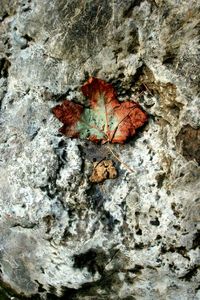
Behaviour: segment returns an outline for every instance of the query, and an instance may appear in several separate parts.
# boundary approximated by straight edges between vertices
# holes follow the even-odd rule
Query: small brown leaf
[[[94,163],[92,175],[90,176],[89,180],[94,183],[98,183],[102,182],[107,179],[113,179],[117,177],[117,171],[113,164],[113,161],[111,160],[102,160],[102,161]]]

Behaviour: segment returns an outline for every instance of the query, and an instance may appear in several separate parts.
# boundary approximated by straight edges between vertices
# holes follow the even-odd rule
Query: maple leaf
[[[64,100],[62,104],[56,106],[51,110],[57,118],[64,124],[59,131],[69,137],[79,137],[83,139],[88,139],[94,142],[100,142],[104,143],[108,142],[115,143],[124,143],[129,138],[136,134],[136,129],[142,126],[148,119],[147,114],[143,111],[138,103],[130,101],[119,102],[115,91],[111,84],[97,78],[91,77],[81,88],[82,92],[89,100],[89,108],[71,101]]]

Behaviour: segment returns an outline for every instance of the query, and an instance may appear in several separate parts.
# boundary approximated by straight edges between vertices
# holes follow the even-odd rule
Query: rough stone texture
[[[111,1],[101,0],[86,1],[70,0],[0,0],[0,215],[0,231],[1,299],[59,299],[79,299],[83,300],[104,299],[142,299],[195,300],[200,299],[199,241],[200,177],[199,158],[200,102],[198,97],[199,79],[199,0],[190,0],[115,0]],[[86,141],[68,139],[58,134],[59,122],[51,115],[51,108],[65,97],[78,99],[81,103],[85,101],[79,89],[89,74],[113,83],[121,100],[131,99],[143,92],[137,99],[149,115],[149,124],[133,139],[124,146],[114,145],[111,149],[133,172],[117,160],[106,146],[94,145]],[[118,170],[118,177],[100,184],[89,183],[93,162],[105,158],[114,160]]]

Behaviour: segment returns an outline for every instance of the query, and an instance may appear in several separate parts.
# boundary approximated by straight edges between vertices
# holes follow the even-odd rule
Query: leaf
[[[98,183],[105,181],[103,180],[109,179],[113,179],[117,177],[117,171],[113,164],[113,161],[111,160],[102,160],[99,162],[95,162],[93,166],[93,169],[92,174],[89,179],[91,181],[89,182]]]
[[[100,142],[104,143],[108,142],[115,143],[124,143],[129,138],[136,134],[136,129],[142,126],[148,119],[147,115],[136,102],[130,101],[119,102],[114,89],[111,84],[97,78],[91,77],[81,88],[83,95],[89,99],[89,108],[71,101],[64,100],[62,104],[56,106],[51,110],[54,114],[64,125],[60,128],[60,132],[69,137],[79,137],[83,139],[88,139],[94,142]]]

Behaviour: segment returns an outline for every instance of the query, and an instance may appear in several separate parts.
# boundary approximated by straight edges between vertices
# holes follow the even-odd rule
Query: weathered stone
[[[196,160],[197,163],[200,164],[200,129],[196,129],[191,127],[192,126],[186,125],[188,126],[183,127],[177,137],[177,143],[182,151],[183,156],[187,159],[190,160]]]
[[[200,178],[199,157],[200,102],[198,97],[199,81],[199,1],[126,0],[104,1],[26,0],[0,1],[0,196],[0,260],[1,282],[0,299],[72,299],[90,300],[95,299],[182,299],[199,299],[199,202]],[[72,140],[58,134],[59,123],[52,114],[50,109],[65,98],[74,99],[84,104],[85,100],[80,93],[80,86],[91,74],[112,83],[121,99],[136,99],[149,114],[149,124],[133,139],[123,146],[117,145],[96,145],[86,141]],[[115,160],[118,177],[99,184],[91,184],[89,179],[94,161]]]

